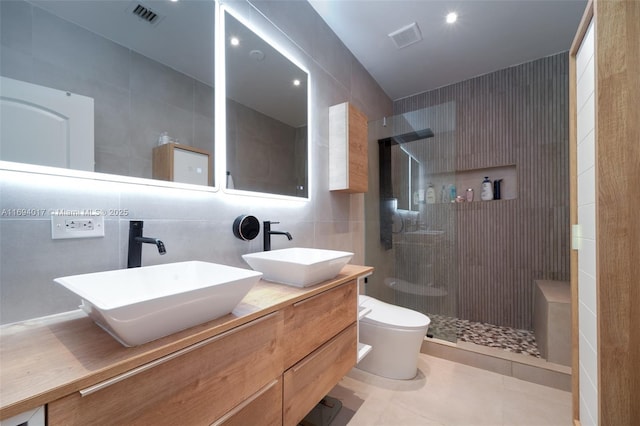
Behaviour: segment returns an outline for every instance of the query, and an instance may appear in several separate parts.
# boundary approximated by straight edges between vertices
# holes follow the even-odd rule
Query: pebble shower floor
[[[436,337],[440,335],[451,335],[456,334],[458,340],[484,346],[498,348],[508,351],[533,356],[537,358],[541,358],[535,339],[533,331],[515,329],[506,327],[460,319],[437,315],[428,314],[432,321],[429,328],[429,334],[433,334]]]

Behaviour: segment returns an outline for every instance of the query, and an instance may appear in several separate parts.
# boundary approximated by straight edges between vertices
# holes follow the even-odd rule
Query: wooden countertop
[[[99,327],[80,310],[29,320],[0,327],[0,419],[8,418],[96,384],[260,317],[369,273],[374,268],[347,264],[336,278],[308,288],[299,288],[272,283],[262,280],[257,283],[231,314],[148,343],[140,346],[128,348],[123,346]]]

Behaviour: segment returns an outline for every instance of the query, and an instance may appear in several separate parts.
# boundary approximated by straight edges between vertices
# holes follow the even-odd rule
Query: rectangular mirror
[[[213,186],[214,126],[214,48],[215,2],[199,0],[163,1],[135,0],[1,0],[0,5],[1,32],[0,63],[0,102],[2,118],[2,131],[0,135],[0,160],[98,172],[122,176],[154,179]]]
[[[308,197],[308,73],[225,10],[224,15],[224,50],[226,85],[226,145],[227,189],[231,189],[306,198]]]

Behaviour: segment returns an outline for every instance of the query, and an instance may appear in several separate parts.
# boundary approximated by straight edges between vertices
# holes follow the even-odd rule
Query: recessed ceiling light
[[[451,12],[447,14],[446,18],[446,22],[450,24],[451,24],[457,21],[457,13],[453,12]]]
[[[172,2],[177,2],[180,0],[169,0]]]
[[[294,79],[293,81],[293,85],[296,86],[300,86],[301,82],[299,79]]]
[[[230,42],[231,45],[234,46],[238,46],[240,43],[239,39],[236,37],[231,37]]]

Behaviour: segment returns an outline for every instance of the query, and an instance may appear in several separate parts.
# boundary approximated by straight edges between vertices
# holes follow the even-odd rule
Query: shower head
[[[417,140],[429,138],[434,136],[433,131],[429,128],[407,133],[401,135],[393,136],[391,139],[397,144],[402,144],[415,141]]]
[[[378,140],[379,144],[389,146],[398,145],[423,139],[430,138],[434,136],[434,132],[429,128],[423,129],[398,135]]]

